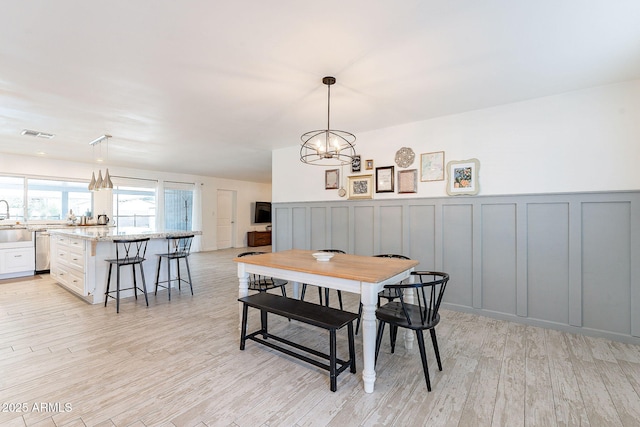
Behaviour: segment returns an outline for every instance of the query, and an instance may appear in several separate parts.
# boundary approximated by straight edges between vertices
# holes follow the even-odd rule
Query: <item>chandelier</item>
[[[112,183],[108,168],[106,168],[104,177],[103,179],[101,170],[98,171],[98,178],[95,177],[95,172],[92,172],[92,176],[88,188],[91,191],[98,191],[102,189],[113,189],[113,183]],[[105,134],[94,140],[89,143],[93,148],[95,154],[95,146],[102,143],[103,141],[107,141],[107,156],[108,154],[108,140],[112,136]],[[102,157],[97,161],[102,161]],[[101,144],[100,149],[101,151]]]
[[[300,160],[304,163],[323,166],[339,166],[351,163],[356,153],[354,148],[356,137],[351,133],[339,130],[332,130],[330,126],[330,88],[337,80],[333,77],[327,76],[322,79],[323,84],[327,85],[328,91],[327,114],[327,128],[323,130],[315,130],[304,133],[301,137],[302,143],[300,153]]]

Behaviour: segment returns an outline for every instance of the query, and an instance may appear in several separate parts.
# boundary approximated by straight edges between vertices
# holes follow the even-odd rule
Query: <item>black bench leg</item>
[[[336,330],[331,328],[330,333],[330,362],[329,360],[330,368],[330,388],[333,393],[337,390],[337,371],[336,367],[337,363],[336,358]]]
[[[347,326],[348,330],[348,340],[349,348],[350,366],[351,364],[350,373],[356,373],[355,349],[354,338],[354,333],[353,322],[349,322]]]
[[[245,304],[243,304],[242,323],[241,335],[240,344],[240,350],[244,350],[245,348],[246,339],[247,323],[247,318],[248,306]]]
[[[263,310],[261,310],[261,328],[263,332],[263,338],[266,339],[267,339],[267,311]]]

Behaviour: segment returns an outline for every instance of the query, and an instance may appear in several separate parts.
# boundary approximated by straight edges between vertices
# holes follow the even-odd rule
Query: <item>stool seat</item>
[[[146,305],[148,306],[148,300],[143,265],[149,238],[144,238],[140,239],[118,239],[113,241],[116,249],[116,258],[104,259],[109,263],[109,267],[105,297],[105,308],[110,297],[116,299],[116,312],[119,313],[120,301],[120,291],[133,289],[135,298],[137,301],[137,291],[139,290],[144,293]],[[121,288],[120,277],[120,267],[132,265],[133,286],[129,288]],[[115,264],[116,268],[116,290],[110,292],[112,269]],[[142,289],[137,286],[136,275],[136,264],[140,269],[140,273],[142,280]],[[116,296],[111,295],[115,292]]]
[[[157,296],[158,287],[162,287],[167,288],[169,302],[171,299],[171,282],[177,281],[178,289],[181,290],[181,283],[184,282],[189,284],[192,296],[193,290],[189,264],[188,259],[192,242],[194,235],[188,235],[180,237],[167,237],[167,253],[157,254],[158,258],[157,268],[155,282],[155,293]],[[166,259],[167,269],[167,280],[159,281],[162,259]],[[189,281],[182,279],[180,271],[180,260],[184,258]],[[176,260],[177,275],[176,279],[171,279],[171,260]],[[166,286],[160,284],[166,282]]]

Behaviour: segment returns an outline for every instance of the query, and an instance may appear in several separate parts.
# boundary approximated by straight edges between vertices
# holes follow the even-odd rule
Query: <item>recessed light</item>
[[[55,137],[55,135],[54,134],[37,131],[26,129],[25,129],[20,133],[23,135],[28,136],[41,137],[39,138],[51,139]]]
[[[47,154],[46,152],[40,151],[36,153],[37,155],[42,156],[46,156]]]

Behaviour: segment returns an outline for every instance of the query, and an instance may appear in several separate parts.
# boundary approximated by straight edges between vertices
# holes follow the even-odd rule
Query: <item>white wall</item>
[[[640,189],[640,168],[637,164],[640,159],[640,79],[628,82],[583,90],[444,117],[358,134],[356,150],[363,160],[373,159],[375,167],[394,165],[395,151],[404,146],[412,148],[416,154],[416,161],[410,168],[420,169],[420,154],[435,151],[445,151],[445,162],[477,158],[480,162],[480,195],[493,195],[632,190]],[[273,202],[338,200],[337,190],[324,190],[324,170],[333,168],[304,165],[299,160],[299,145],[273,151]],[[446,180],[435,182],[419,182],[418,194],[373,193],[375,199],[446,196]],[[349,167],[344,167],[344,175],[352,175]],[[375,176],[375,171],[364,171],[359,174],[371,173]],[[303,175],[306,179],[291,179]]]
[[[234,247],[246,247],[246,233],[259,228],[252,225],[252,206],[255,201],[271,201],[271,185],[244,181],[240,181],[185,174],[178,174],[138,169],[111,167],[109,169],[111,175],[159,180],[183,182],[193,182],[201,184],[202,194],[202,227],[201,250],[216,250],[216,229],[217,189],[231,190],[237,193],[237,232]],[[63,161],[44,158],[1,154],[0,159],[0,174],[37,176],[51,178],[79,179],[89,181],[92,171],[97,170],[98,166],[93,164]],[[110,201],[102,200],[100,197],[108,193],[96,192],[94,198],[96,212],[104,210],[100,207],[111,205]]]

